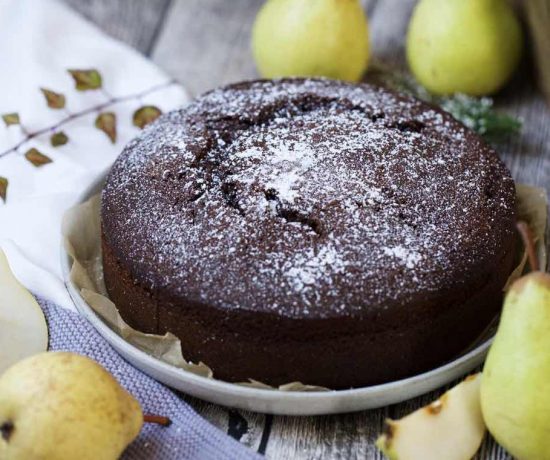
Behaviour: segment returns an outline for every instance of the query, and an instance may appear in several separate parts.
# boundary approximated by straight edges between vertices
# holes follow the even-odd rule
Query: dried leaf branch
[[[104,132],[109,138],[113,144],[116,142],[117,131],[116,128],[116,114],[112,112],[101,112],[97,117],[95,121],[95,127]]]
[[[95,122],[95,127],[105,133],[114,145],[117,137],[117,120],[116,113],[104,110],[117,104],[133,100],[138,100],[149,94],[178,83],[174,79],[165,83],[156,85],[138,93],[120,97],[114,97],[104,90],[101,74],[95,69],[70,69],[68,71],[74,81],[76,90],[80,91],[99,90],[107,99],[102,103],[76,113],[71,113],[66,110],[66,98],[64,94],[45,88],[40,88],[48,107],[55,110],[65,109],[67,116],[55,124],[33,132],[29,132],[22,123],[18,112],[1,114],[2,119],[7,128],[16,124],[25,136],[19,142],[7,150],[0,153],[0,158],[19,151],[22,146],[33,139],[46,133],[50,133],[50,143],[52,147],[59,147],[68,143],[69,137],[60,128],[74,120],[93,113],[98,113]],[[139,107],[133,114],[132,121],[135,126],[142,128],[160,116],[162,112],[157,107],[149,105]],[[32,147],[23,154],[26,160],[36,167],[41,167],[52,162],[51,158],[41,152],[36,147]],[[0,176],[0,201],[6,202],[7,193],[9,182],[7,178]]]
[[[102,88],[102,78],[100,73],[95,69],[88,69],[80,70],[72,69],[68,71],[72,77],[75,83],[75,88],[80,91],[84,91],[97,89]]]
[[[69,141],[68,137],[63,131],[59,131],[52,134],[50,138],[50,142],[52,146],[52,147],[56,147],[64,145]]]
[[[3,177],[0,176],[0,199],[5,202],[7,197],[7,190],[9,182],[7,178]]]
[[[157,107],[149,105],[150,106],[145,106],[140,108],[134,112],[133,117],[133,124],[138,127],[142,129],[147,125],[151,123],[157,119],[161,115],[161,111]]]
[[[4,114],[3,113],[2,118],[6,126],[17,125],[21,124],[20,123],[20,118],[18,114],[16,113],[7,113],[9,114]]]
[[[60,93],[50,90],[43,88],[41,88],[41,92],[42,92],[46,100],[48,107],[55,109],[63,109],[66,103],[66,99],[64,95]]]
[[[0,153],[0,158],[16,152],[23,146],[31,140],[42,135],[53,131],[57,132],[59,128],[81,117],[94,113],[100,113],[113,106],[121,103],[134,100],[138,100],[147,95],[176,84],[177,80],[169,80],[168,82],[153,86],[143,91],[128,95],[119,97],[110,97],[104,102],[75,113],[71,113],[57,123],[33,132],[28,132],[24,138],[16,144],[8,149]],[[90,77],[91,79],[87,80],[79,73],[79,81],[73,73],[84,71],[71,71],[77,88],[88,89],[93,89],[98,86],[97,77]],[[19,116],[15,113],[1,115],[6,125],[20,124]],[[62,138],[56,133],[58,137],[54,140],[52,135],[51,144],[63,145],[63,142],[59,143]],[[43,91],[49,106],[52,95],[49,98],[43,89]],[[55,105],[60,105],[60,100],[56,99]],[[62,95],[49,91],[58,96]]]
[[[25,158],[32,164],[36,167],[39,167],[52,162],[50,158],[42,153],[36,148],[30,148],[25,154]]]

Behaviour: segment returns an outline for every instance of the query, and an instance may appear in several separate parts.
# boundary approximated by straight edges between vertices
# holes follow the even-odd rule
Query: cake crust
[[[244,82],[206,93],[184,109],[164,115],[127,146],[111,170],[103,192],[101,213],[104,274],[108,291],[127,323],[145,332],[162,333],[169,331],[180,337],[185,358],[209,364],[217,377],[235,382],[251,378],[276,385],[296,380],[332,388],[356,387],[402,378],[441,364],[467,347],[483,330],[501,306],[502,288],[513,265],[515,191],[509,172],[489,146],[446,113],[417,100],[372,86],[313,79]]]

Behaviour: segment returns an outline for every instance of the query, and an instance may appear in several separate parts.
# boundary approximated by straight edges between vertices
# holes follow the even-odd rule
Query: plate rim
[[[230,407],[280,415],[318,415],[351,412],[382,407],[410,399],[436,389],[466,374],[482,363],[493,340],[491,337],[471,350],[452,361],[430,370],[407,378],[376,385],[340,390],[318,391],[281,391],[274,389],[255,388],[197,375],[162,361],[142,351],[125,340],[109,327],[87,303],[70,279],[72,258],[61,243],[60,254],[63,281],[77,310],[115,350],[139,369],[155,379],[171,387],[207,401]],[[74,203],[81,204],[95,194],[103,183],[107,174],[101,174],[80,194]],[[220,397],[233,396],[232,401],[222,401]],[[304,403],[295,407],[297,402]],[[377,399],[369,402],[373,398]]]

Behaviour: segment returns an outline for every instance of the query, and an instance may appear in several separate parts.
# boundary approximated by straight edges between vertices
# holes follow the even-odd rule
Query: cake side
[[[124,319],[133,327],[144,332],[159,334],[170,332],[181,338],[183,357],[192,362],[204,362],[214,370],[216,378],[232,382],[244,382],[251,378],[275,386],[295,381],[337,389],[343,389],[373,385],[408,377],[424,372],[444,363],[463,351],[479,337],[500,310],[502,303],[502,288],[512,267],[515,251],[509,250],[495,268],[494,274],[481,289],[470,293],[465,303],[449,305],[450,293],[442,293],[440,301],[448,305],[444,312],[436,299],[429,305],[409,305],[409,309],[415,311],[414,319],[405,313],[386,324],[378,323],[375,318],[336,318],[291,320],[274,314],[258,314],[240,310],[222,310],[203,304],[173,302],[166,299],[156,299],[150,291],[134,282],[131,275],[116,259],[104,239],[103,250],[105,279],[110,296]]]

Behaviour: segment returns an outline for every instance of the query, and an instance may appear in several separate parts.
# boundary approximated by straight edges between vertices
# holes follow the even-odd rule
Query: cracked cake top
[[[514,217],[515,197],[513,181],[494,151],[472,132],[444,112],[415,99],[365,84],[359,85],[320,79],[290,79],[275,81],[255,81],[236,84],[207,93],[184,108],[162,116],[127,146],[109,174],[102,196],[102,223],[104,236],[117,251],[116,257],[132,267],[135,280],[148,288],[222,308],[253,310],[297,318],[322,318],[344,315],[375,314],[445,290],[459,290],[461,285],[494,268],[494,261],[508,249]]]

